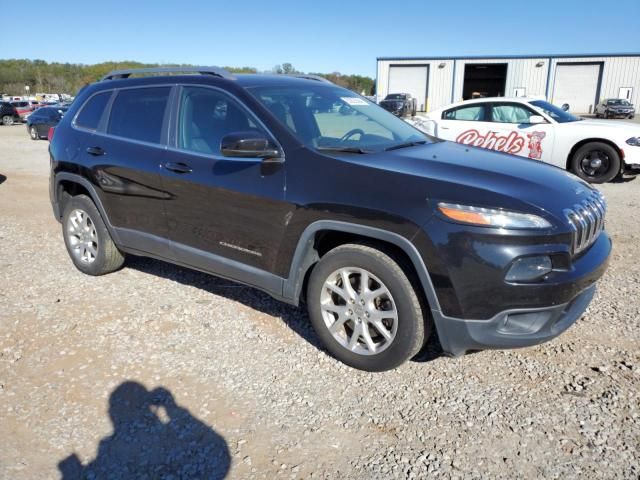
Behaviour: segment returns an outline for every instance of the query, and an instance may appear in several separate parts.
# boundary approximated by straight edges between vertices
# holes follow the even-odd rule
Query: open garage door
[[[408,93],[417,99],[417,111],[426,111],[427,105],[428,77],[428,65],[391,65],[389,71],[388,94],[399,93]]]
[[[599,82],[602,63],[578,64],[563,64],[559,63],[556,68],[552,102],[557,105],[569,104],[571,112],[579,114],[592,113],[594,107],[597,103],[597,99]]]

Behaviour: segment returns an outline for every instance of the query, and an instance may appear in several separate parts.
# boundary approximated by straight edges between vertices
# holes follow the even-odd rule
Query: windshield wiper
[[[385,151],[395,150],[398,149],[415,146],[424,144],[427,142],[424,140],[419,140],[421,141],[416,141],[403,143],[392,146],[385,148]]]
[[[372,152],[368,150],[364,150],[358,147],[340,147],[337,146],[333,147],[319,147],[318,150],[321,151],[331,151],[348,153],[352,153],[363,154],[370,153]]]

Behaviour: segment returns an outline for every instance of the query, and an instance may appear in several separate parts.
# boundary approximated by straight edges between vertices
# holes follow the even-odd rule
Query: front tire
[[[39,140],[39,135],[35,126],[31,126],[29,130],[30,138],[33,140]]]
[[[10,115],[6,115],[2,117],[2,121],[3,125],[8,126],[10,126],[14,124],[14,120],[12,116]]]
[[[608,144],[600,142],[590,142],[579,148],[574,154],[571,161],[571,171],[578,176],[590,183],[605,183],[611,181],[620,173],[621,165],[621,160],[619,154],[613,147]]]
[[[83,273],[94,276],[103,275],[119,269],[123,265],[125,257],[118,249],[113,241],[99,212],[91,199],[83,194],[71,198],[65,205],[62,224],[63,236],[67,250],[75,266]]]
[[[338,247],[325,254],[313,270],[309,279],[307,290],[308,309],[312,325],[329,352],[340,361],[357,369],[374,372],[393,369],[417,354],[431,330],[430,316],[425,322],[425,314],[428,310],[422,308],[420,297],[413,287],[406,273],[390,255],[379,249],[359,244],[347,244]]]

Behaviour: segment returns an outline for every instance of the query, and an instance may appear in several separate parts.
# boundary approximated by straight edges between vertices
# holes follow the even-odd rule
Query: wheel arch
[[[581,140],[574,145],[571,149],[567,157],[566,162],[565,169],[570,171],[572,159],[577,150],[586,144],[596,142],[608,144],[610,146],[617,152],[620,158],[621,164],[621,170],[623,170],[625,164],[623,151],[612,141],[608,139],[595,137]]]
[[[54,193],[55,191],[55,200],[54,211],[57,219],[61,220],[64,213],[65,199],[65,195],[76,196],[76,195],[85,194],[92,200],[99,212],[111,236],[116,243],[119,244],[119,239],[107,216],[100,198],[91,182],[87,179],[79,175],[67,172],[60,172],[55,175]]]
[[[402,254],[414,271],[421,285],[425,300],[431,310],[440,310],[437,296],[426,266],[420,254],[410,240],[396,233],[374,227],[329,220],[321,220],[310,224],[303,232],[298,242],[292,261],[289,274],[283,285],[283,296],[298,305],[304,286],[313,267],[322,255],[336,246],[346,243],[354,242],[371,242],[382,245],[387,245],[396,252]]]

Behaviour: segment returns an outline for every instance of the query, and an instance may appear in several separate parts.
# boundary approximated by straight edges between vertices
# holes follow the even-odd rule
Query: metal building
[[[573,113],[591,113],[598,102],[605,98],[626,98],[632,103],[637,103],[640,90],[640,53],[619,54],[497,56],[489,57],[378,57],[377,62],[377,78],[376,82],[378,98],[382,98],[390,93],[409,93],[416,97],[419,111],[427,111],[455,102],[480,96],[532,96],[543,97],[556,105],[569,104]]]

